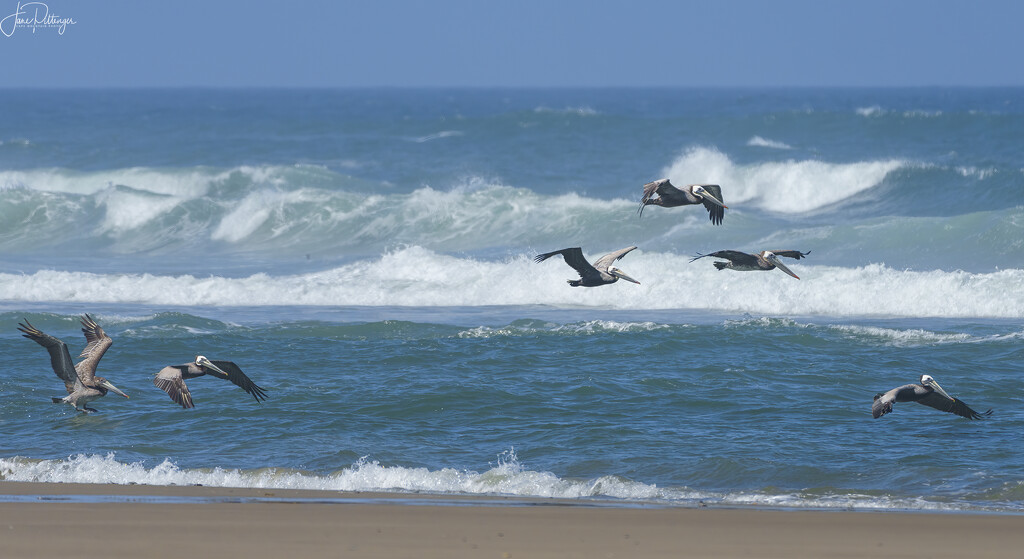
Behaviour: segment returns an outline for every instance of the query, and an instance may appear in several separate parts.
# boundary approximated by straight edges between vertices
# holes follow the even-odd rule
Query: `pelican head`
[[[763,256],[766,260],[782,271],[791,276],[799,280],[800,278],[785,265],[781,261],[777,255],[770,251],[764,251]]]
[[[129,399],[129,396],[125,393],[119,389],[103,377],[94,377],[97,385],[107,390],[124,397]]]
[[[624,279],[631,282],[635,283],[639,285],[641,283],[625,273],[620,269],[614,266],[608,266],[607,273],[617,278]]]
[[[691,193],[696,196],[713,203],[724,208],[727,208],[722,201],[718,199],[700,185],[694,185],[692,188]]]
[[[926,374],[921,375],[920,383],[924,386],[929,387],[946,397],[946,398],[953,399],[952,397],[948,395],[931,376]]]
[[[219,373],[226,376],[228,374],[215,365],[207,358],[201,355],[198,355],[195,360],[195,364],[200,367],[206,369],[210,369]]]

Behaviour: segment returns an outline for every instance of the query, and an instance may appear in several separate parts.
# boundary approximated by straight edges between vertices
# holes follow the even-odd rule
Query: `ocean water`
[[[8,362],[0,386],[0,480],[176,484],[514,495],[681,505],[1024,512],[1024,399],[1020,381],[1024,328],[1024,89],[918,89],[674,90],[668,89],[494,90],[0,90],[0,102],[10,109],[0,130],[0,350]],[[74,356],[85,346],[77,317],[89,312],[115,340],[99,370],[132,398],[100,398],[92,415],[49,402],[64,391],[43,350],[16,331],[23,319],[67,342]],[[205,377],[188,382],[197,408],[183,411],[151,383],[158,369],[198,355],[234,361],[270,395],[261,405],[232,384]],[[995,409],[985,421],[969,421],[909,402],[877,421],[869,415],[873,394],[917,379],[924,372],[979,411]],[[661,178],[721,184],[727,209],[723,225],[714,227],[701,207],[637,209],[643,183]],[[533,263],[536,253],[580,245],[590,259],[629,245],[638,245],[619,265],[642,283],[571,289],[572,270],[559,259]],[[722,249],[811,251],[791,267],[798,275],[720,271],[694,255]]]

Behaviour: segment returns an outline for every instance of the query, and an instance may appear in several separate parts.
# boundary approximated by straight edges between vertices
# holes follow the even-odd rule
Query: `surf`
[[[537,305],[635,310],[675,309],[777,315],[870,316],[1024,318],[1024,270],[1013,269],[984,273],[939,270],[913,271],[878,264],[850,267],[798,264],[793,266],[803,280],[794,280],[780,273],[718,271],[708,263],[669,253],[634,251],[621,265],[643,285],[617,284],[595,288],[571,288],[564,282],[577,274],[559,261],[536,264],[529,254],[519,254],[496,261],[438,253],[422,247],[408,247],[317,272],[289,275],[258,273],[243,277],[84,272],[43,270],[30,274],[0,273],[0,298],[11,302],[122,303],[175,306],[201,305],[256,306],[266,305],[455,307]],[[693,291],[693,285],[714,285],[716,289]]]

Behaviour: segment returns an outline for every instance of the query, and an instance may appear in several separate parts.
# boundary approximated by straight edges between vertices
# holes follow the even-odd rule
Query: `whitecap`
[[[465,133],[455,130],[445,130],[436,133],[419,137],[413,139],[414,142],[421,143],[427,142],[433,140],[450,137],[461,136]]]
[[[596,110],[588,106],[568,106],[560,109],[543,106],[538,106],[533,111],[537,113],[545,113],[568,114],[583,116],[593,116],[599,114]]]
[[[766,139],[760,136],[755,135],[747,141],[747,146],[760,147],[764,147],[776,149],[792,149],[792,146],[782,142]]]
[[[900,270],[877,264],[848,268],[793,263],[789,266],[803,278],[799,281],[780,273],[721,272],[706,259],[691,264],[689,256],[633,251],[621,266],[642,285],[621,282],[598,288],[572,288],[564,282],[576,274],[561,262],[534,263],[528,253],[498,261],[448,255],[413,246],[317,272],[294,275],[255,274],[247,277],[137,274],[105,274],[44,270],[29,275],[0,273],[0,299],[25,302],[140,303],[163,305],[212,305],[235,306],[266,305],[447,307],[452,306],[539,305],[636,310],[645,309],[709,310],[728,313],[780,316],[809,315],[836,316],[1024,318],[1024,270],[1012,269],[986,273]],[[692,285],[716,285],[716,289],[693,298]]]
[[[873,105],[873,106],[858,108],[855,110],[856,114],[866,117],[875,117],[880,116],[886,112],[878,105]]]

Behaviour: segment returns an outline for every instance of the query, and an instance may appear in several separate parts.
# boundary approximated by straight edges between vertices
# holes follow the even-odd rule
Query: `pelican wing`
[[[676,202],[675,206],[686,202],[686,196],[684,192],[671,184],[669,179],[666,178],[644,184],[643,193],[638,212],[642,217],[642,211],[649,200],[656,194],[667,202]]]
[[[584,257],[580,247],[572,247],[538,255],[533,259],[537,262],[541,262],[555,255],[562,255],[566,263],[571,267],[577,271],[581,278],[589,276],[599,275],[598,270],[588,262]]]
[[[69,394],[73,392],[79,379],[67,346],[62,340],[39,331],[26,320],[23,324],[19,323],[19,331],[23,332],[23,336],[36,342],[48,350],[51,360],[51,365],[56,375],[63,380]]]
[[[601,271],[605,270],[617,260],[620,259],[630,252],[636,249],[636,246],[632,246],[604,255],[593,263],[594,268]]]
[[[937,392],[932,392],[917,402],[945,412],[951,413],[969,419],[979,419],[992,413],[991,409],[983,413],[979,413],[972,409],[962,401],[956,398],[948,398]]]
[[[874,400],[872,406],[872,414],[873,418],[878,418],[886,414],[891,412],[897,393],[901,390],[907,388],[913,388],[914,385],[906,385],[889,390],[884,393],[879,393],[874,396]]]
[[[811,252],[809,251],[805,253],[795,250],[772,250],[772,252],[778,256],[781,256],[796,259],[798,260],[807,256]]]
[[[167,366],[157,373],[154,378],[154,385],[167,393],[173,401],[185,408],[193,408],[194,406],[190,392],[183,379],[183,373],[188,370],[188,365]]]
[[[266,399],[266,394],[264,390],[255,383],[246,375],[242,371],[234,362],[228,361],[211,361],[214,365],[224,371],[227,375],[227,380],[240,387],[255,398],[257,402]],[[207,370],[207,375],[220,376],[216,372]]]
[[[724,207],[704,199],[703,204],[708,211],[711,222],[716,225],[721,225],[724,217]],[[724,203],[720,185],[714,184],[702,184],[701,186],[710,194]]]
[[[81,320],[83,326],[82,330],[87,341],[87,345],[79,356],[85,359],[79,363],[78,369],[81,369],[81,374],[88,378],[93,377],[98,364],[108,348],[112,345],[112,340],[96,322],[86,313]]]
[[[733,250],[724,250],[706,254],[699,254],[690,260],[692,262],[700,258],[709,256],[728,260],[737,265],[757,266],[758,264],[757,256]]]
[[[647,183],[643,186],[644,192],[641,202],[645,202],[651,198],[654,194],[658,194],[661,198],[682,200],[685,199],[685,192],[671,184],[670,179],[665,178],[659,180]]]

